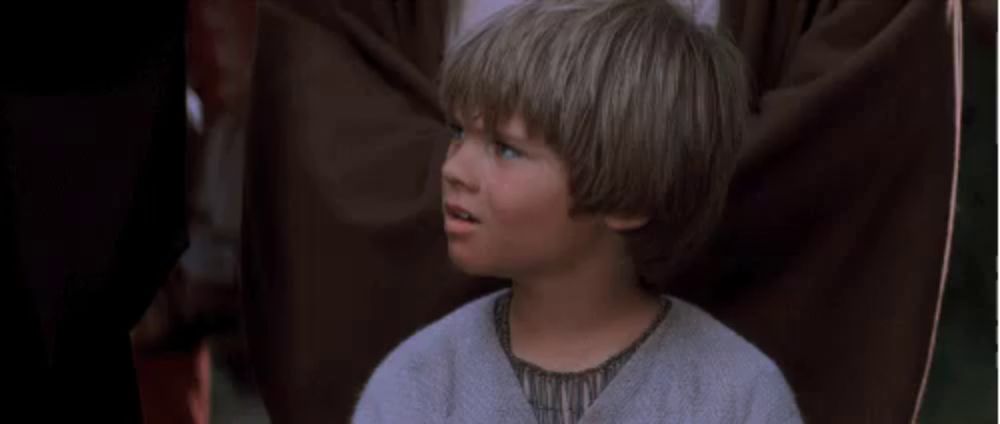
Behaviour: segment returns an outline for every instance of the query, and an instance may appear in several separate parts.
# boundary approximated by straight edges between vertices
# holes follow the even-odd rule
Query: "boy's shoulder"
[[[488,329],[492,312],[491,307],[502,291],[469,302],[440,319],[419,330],[396,347],[377,367],[363,389],[355,413],[356,422],[394,422],[394,411],[404,411],[408,414],[418,411],[420,416],[429,417],[439,416],[444,412],[436,410],[447,403],[447,397],[456,382],[457,373],[455,367],[464,362],[459,359],[461,351],[478,348],[477,344],[487,343],[488,332],[483,330]],[[380,418],[372,418],[371,413]]]
[[[730,366],[749,371],[769,370],[778,368],[771,359],[753,344],[697,305],[671,296],[671,317],[670,340],[667,342],[672,344],[671,354],[686,356],[700,361],[716,363],[723,371]]]
[[[663,340],[667,348],[661,350],[659,363],[668,367],[663,371],[675,378],[668,384],[686,386],[684,390],[678,390],[686,405],[702,405],[718,418],[727,417],[757,417],[765,421],[752,420],[748,422],[798,422],[799,413],[793,393],[778,365],[769,357],[752,343],[701,308],[691,303],[671,297],[673,313],[669,336]],[[714,409],[724,405],[741,405],[742,409],[733,408]]]
[[[424,327],[406,339],[386,357],[382,365],[399,365],[406,363],[441,362],[456,350],[473,341],[485,341],[481,339],[492,334],[483,334],[485,328],[492,324],[491,318],[495,301],[504,291],[500,291],[480,297],[465,304],[434,322]]]

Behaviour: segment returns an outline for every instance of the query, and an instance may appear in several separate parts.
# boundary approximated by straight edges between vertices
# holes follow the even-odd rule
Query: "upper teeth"
[[[467,220],[471,220],[471,216],[469,213],[465,212],[459,212],[458,215],[459,218]]]

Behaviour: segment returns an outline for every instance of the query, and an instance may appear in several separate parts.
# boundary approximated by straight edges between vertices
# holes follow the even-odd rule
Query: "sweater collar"
[[[523,391],[497,336],[492,308],[498,298],[508,293],[510,289],[505,289],[477,300],[475,317],[464,324],[475,327],[461,333],[470,335],[468,339],[456,341],[461,351],[456,357],[456,369],[468,374],[464,376],[458,376],[454,393],[455,403],[449,407],[449,422],[472,422],[483,417],[483,412],[488,412],[499,423],[535,423],[534,413]],[[675,324],[678,308],[684,308],[683,302],[668,296],[671,304],[666,316],[659,325],[636,350],[627,362],[581,418],[580,424],[618,422],[624,411],[637,410],[629,405],[637,401],[640,390],[650,382],[649,376],[656,374],[651,368],[661,366],[661,353]]]

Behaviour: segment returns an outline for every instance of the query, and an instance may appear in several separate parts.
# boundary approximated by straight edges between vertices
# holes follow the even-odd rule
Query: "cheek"
[[[501,169],[495,170],[496,178],[491,179],[488,191],[489,210],[495,215],[494,219],[508,225],[526,226],[532,223],[551,223],[565,217],[568,204],[568,195],[562,186],[563,182],[551,171],[541,167],[537,167],[529,172],[522,170],[518,172],[505,172]]]
[[[498,271],[493,263],[496,260],[484,252],[484,248],[481,241],[474,243],[467,241],[453,241],[448,243],[448,252],[450,260],[458,269],[467,274],[473,275],[490,276],[498,276]]]
[[[554,239],[564,239],[569,223],[568,211],[569,201],[567,192],[558,176],[541,171],[533,173],[522,173],[509,178],[498,179],[490,188],[489,205],[492,221],[497,224],[497,239],[505,244],[530,249],[534,246],[541,246]]]

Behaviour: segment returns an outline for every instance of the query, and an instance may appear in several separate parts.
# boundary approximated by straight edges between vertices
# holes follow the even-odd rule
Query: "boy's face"
[[[566,172],[562,162],[541,138],[529,136],[525,123],[516,115],[512,120],[501,123],[494,135],[484,127],[481,119],[465,119],[451,141],[443,169],[444,224],[450,258],[463,271],[470,274],[514,279],[546,272],[572,265],[573,259],[585,256],[584,251],[592,247],[606,229],[599,218],[587,216],[569,217],[571,202]]]

